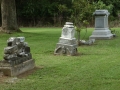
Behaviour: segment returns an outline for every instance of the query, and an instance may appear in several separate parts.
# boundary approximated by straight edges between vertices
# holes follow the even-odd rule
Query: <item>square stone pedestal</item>
[[[112,32],[108,29],[104,30],[106,29],[103,30],[102,29],[98,30],[94,30],[92,34],[89,38],[92,39],[112,39],[113,38],[113,34],[110,33]]]
[[[70,55],[72,56],[77,54],[77,48],[76,39],[75,38],[73,39],[68,39],[62,38],[60,37],[59,41],[56,46],[56,48],[54,54],[59,55],[63,55],[61,54],[65,55],[63,54]]]
[[[29,59],[31,60],[28,60],[20,64],[13,66],[10,65],[10,64],[3,61],[0,62],[0,71],[2,71],[5,76],[16,76],[25,72],[34,68],[35,66],[35,61],[33,59]]]
[[[95,17],[95,29],[92,34],[89,38],[92,39],[110,39],[113,37],[113,33],[112,35],[110,29],[109,31],[108,22],[108,17],[110,13],[109,14],[108,10],[96,10],[93,14]]]

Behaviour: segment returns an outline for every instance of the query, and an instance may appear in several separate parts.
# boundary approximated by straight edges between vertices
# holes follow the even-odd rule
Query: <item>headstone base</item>
[[[73,56],[77,54],[77,48],[76,39],[75,38],[73,39],[65,39],[60,37],[59,42],[58,44],[57,42],[56,48],[54,52],[55,55],[68,55]]]
[[[95,29],[92,34],[89,38],[90,39],[109,39],[113,38],[113,34],[110,33],[112,32],[108,29],[104,30],[104,29],[99,30]]]
[[[2,71],[5,76],[16,76],[25,72],[34,68],[35,66],[35,61],[33,59],[29,59],[31,60],[28,60],[20,64],[12,66],[10,64],[3,61],[0,62],[0,71]]]

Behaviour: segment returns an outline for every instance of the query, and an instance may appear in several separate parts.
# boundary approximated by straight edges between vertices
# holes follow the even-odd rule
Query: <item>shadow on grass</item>
[[[23,34],[30,35],[34,35],[32,36],[39,35],[43,35],[54,36],[52,35],[58,36],[60,34],[57,32],[52,33],[54,32],[22,32]]]
[[[34,73],[38,70],[44,68],[41,66],[42,67],[38,66],[40,67],[35,66],[32,70],[27,71],[17,76],[19,78],[25,78]]]

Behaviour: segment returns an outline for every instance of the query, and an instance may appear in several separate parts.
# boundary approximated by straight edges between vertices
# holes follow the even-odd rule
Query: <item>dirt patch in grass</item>
[[[10,79],[10,77],[2,75],[2,77],[0,74],[0,84],[5,82],[9,77]]]
[[[37,70],[42,68],[44,67],[36,67],[31,70],[25,72],[17,76],[19,78],[23,78],[27,77],[27,76],[32,74]]]

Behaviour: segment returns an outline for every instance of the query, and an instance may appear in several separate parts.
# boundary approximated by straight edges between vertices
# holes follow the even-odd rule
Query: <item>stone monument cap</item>
[[[73,23],[71,22],[66,22],[65,24],[69,25],[73,25]]]
[[[67,27],[74,27],[72,22],[66,22],[64,26]]]
[[[96,16],[101,15],[107,15],[111,14],[107,11],[109,10],[97,10],[92,14]]]

